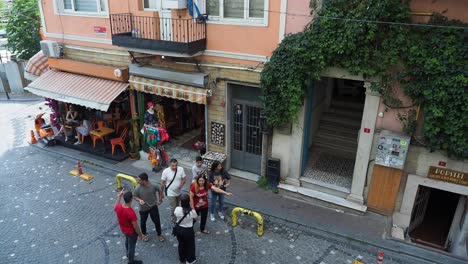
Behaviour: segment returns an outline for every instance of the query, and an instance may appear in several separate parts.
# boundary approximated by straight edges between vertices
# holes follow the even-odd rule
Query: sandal
[[[158,236],[160,242],[164,242],[165,241],[165,237],[161,235],[162,236]]]
[[[143,239],[141,239],[145,242],[149,241],[149,236],[147,235],[143,235]]]
[[[206,234],[210,234],[210,231],[209,231],[205,229],[206,230],[201,231],[201,233]]]

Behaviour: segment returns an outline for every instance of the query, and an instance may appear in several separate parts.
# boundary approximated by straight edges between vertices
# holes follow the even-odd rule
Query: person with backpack
[[[182,194],[180,197],[181,205],[175,208],[174,213],[177,220],[178,231],[176,237],[178,241],[178,245],[179,261],[182,263],[187,263],[191,264],[196,262],[195,249],[195,236],[193,228],[193,224],[198,218],[196,211],[191,208],[190,203],[190,197],[186,194]]]
[[[162,173],[161,180],[161,192],[165,194],[162,197],[166,196],[169,201],[171,212],[172,220],[174,223],[176,219],[174,213],[175,208],[179,206],[180,202],[180,196],[182,188],[186,182],[186,175],[184,169],[178,165],[178,161],[175,159],[171,159],[170,163],[170,167],[166,168]]]

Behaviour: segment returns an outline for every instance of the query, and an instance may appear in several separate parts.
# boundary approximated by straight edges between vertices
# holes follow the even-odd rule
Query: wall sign
[[[211,122],[211,143],[219,145],[224,146],[225,136],[225,125],[220,123],[215,122]]]
[[[467,173],[456,171],[450,170],[448,169],[431,166],[428,173],[428,178],[434,179],[442,181],[461,185],[468,186],[468,182]]]
[[[96,26],[94,26],[94,31],[96,35],[103,35],[103,36],[107,35],[107,31],[106,27]]]

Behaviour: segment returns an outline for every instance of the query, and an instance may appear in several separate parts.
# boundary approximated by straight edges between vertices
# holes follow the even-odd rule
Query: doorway
[[[259,88],[233,84],[229,84],[232,96],[230,116],[231,122],[231,166],[237,169],[250,172],[260,175],[261,165],[262,143],[262,135],[260,127],[260,114],[262,110],[261,105],[258,99],[260,94]]]
[[[365,94],[364,81],[335,78],[322,78],[322,80],[314,83],[312,88],[308,95],[304,137],[304,158],[302,164],[303,176],[301,180],[301,185],[312,189],[316,188],[333,195],[345,198],[351,191],[358,140],[364,108]]]
[[[458,194],[423,186],[419,186],[414,205],[409,228],[408,229],[408,234],[413,242],[445,250],[449,247],[449,234],[457,207],[461,196]]]

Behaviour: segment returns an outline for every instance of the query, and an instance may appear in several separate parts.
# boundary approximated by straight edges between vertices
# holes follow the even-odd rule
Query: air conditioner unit
[[[41,48],[44,55],[44,56],[54,58],[58,58],[62,57],[62,49],[59,43],[55,41],[45,40],[41,41],[40,42]]]
[[[163,8],[168,9],[186,9],[187,7],[187,0],[166,0],[164,1],[163,2]]]

